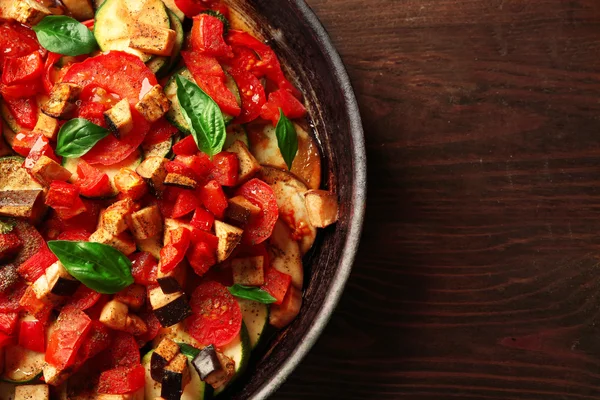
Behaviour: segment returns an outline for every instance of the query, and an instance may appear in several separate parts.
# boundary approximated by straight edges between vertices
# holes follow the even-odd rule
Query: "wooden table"
[[[285,399],[447,399],[600,399],[600,149],[600,1],[588,0],[308,0],[332,36],[350,72],[363,116],[369,162],[369,196],[365,230],[356,265],[338,310],[317,345],[274,398]]]

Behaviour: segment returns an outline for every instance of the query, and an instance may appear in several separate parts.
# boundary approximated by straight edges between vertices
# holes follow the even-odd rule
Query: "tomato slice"
[[[75,361],[78,350],[91,326],[92,320],[82,311],[70,308],[61,312],[57,321],[57,326],[52,332],[49,338],[46,354],[46,361],[59,369],[64,369],[69,366]]]
[[[275,196],[270,186],[261,180],[255,178],[242,185],[235,194],[243,196],[253,204],[261,209],[261,213],[257,216],[249,221],[245,227],[242,240],[246,244],[253,245],[263,242],[271,236],[274,227],[279,215],[279,212]]]
[[[31,97],[14,99],[5,96],[4,100],[11,114],[20,126],[27,129],[33,129],[37,123],[38,117],[38,107],[35,98]]]
[[[101,294],[81,284],[75,293],[70,297],[69,302],[65,305],[63,309],[72,308],[83,311],[89,309],[95,305],[101,298]]]
[[[144,144],[151,145],[157,144],[163,142],[167,140],[179,132],[177,128],[170,124],[165,118],[162,118],[152,124],[150,131],[146,136],[144,140]]]
[[[77,174],[79,178],[77,184],[79,185],[81,194],[88,197],[103,197],[112,195],[113,190],[107,174],[90,165],[84,160],[80,160],[77,167]]]
[[[274,92],[270,93],[268,102],[263,105],[260,114],[261,117],[266,120],[270,120],[275,127],[280,119],[280,108],[288,119],[295,119],[303,117],[306,115],[306,109],[302,103],[288,91],[280,89]]]
[[[20,57],[31,53],[40,50],[40,46],[33,31],[23,25],[13,22],[6,22],[4,23],[0,23],[0,50],[0,61],[8,57]]]
[[[208,345],[212,344],[218,347],[224,346],[232,341],[240,332],[242,320],[242,314],[238,303],[235,299],[229,292],[226,287],[214,281],[209,281],[203,283],[198,286],[192,295],[190,303],[193,312],[192,316],[185,321],[188,332],[197,340],[202,344]]]
[[[142,347],[148,342],[155,339],[162,327],[159,321],[155,315],[152,311],[140,313],[140,316],[145,323],[148,329],[146,333],[142,335],[137,337],[138,346]]]
[[[100,376],[98,388],[98,393],[111,394],[123,394],[132,393],[144,387],[145,379],[145,368],[141,365],[137,365],[130,367],[119,367],[102,372]]]
[[[112,344],[102,355],[99,363],[102,369],[107,369],[121,367],[129,367],[140,364],[140,354],[137,342],[134,336],[128,333],[122,332],[117,332],[113,338]]]
[[[223,37],[224,29],[224,24],[219,18],[206,14],[202,14],[195,17],[191,33],[191,43],[193,48],[198,51],[209,56],[220,57],[232,57],[233,55],[232,49],[225,41]]]
[[[265,90],[260,81],[256,76],[246,70],[236,69],[232,69],[228,71],[238,86],[242,104],[242,110],[240,115],[235,119],[234,123],[238,124],[242,124],[250,122],[254,120],[260,116],[261,109],[266,102],[266,97]]]
[[[132,273],[135,283],[143,285],[157,284],[158,263],[154,257],[150,253],[144,252],[139,252],[128,257],[132,263]]]

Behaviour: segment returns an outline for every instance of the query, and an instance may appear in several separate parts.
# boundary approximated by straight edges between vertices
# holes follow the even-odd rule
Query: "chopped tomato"
[[[283,273],[279,271],[274,268],[268,268],[266,272],[264,285],[260,288],[266,291],[273,296],[276,300],[275,304],[279,305],[282,304],[286,294],[289,289],[291,282],[291,276],[287,274]]]
[[[107,110],[103,104],[97,102],[83,101],[79,107],[77,111],[78,117],[85,119],[99,126],[106,128],[106,124],[104,116],[104,112]]]
[[[73,230],[84,230],[91,233],[95,231],[101,207],[97,201],[86,199],[82,200],[86,210],[80,214],[78,218],[64,219],[56,212],[51,212],[49,219],[45,222],[51,224],[51,229],[56,229],[60,232],[58,233]]]
[[[190,243],[191,237],[190,232],[188,229],[180,227],[172,231],[169,231],[165,240],[165,245],[160,252],[160,270],[165,273],[172,271],[184,258]]]
[[[162,118],[152,124],[150,130],[146,136],[143,143],[148,145],[152,145],[160,143],[166,141],[177,133],[178,133],[178,129],[169,123],[165,118]]]
[[[140,347],[144,346],[148,342],[155,339],[160,331],[161,327],[160,322],[152,311],[140,313],[140,316],[145,323],[148,329],[146,333],[137,337],[136,339]]]
[[[0,313],[0,331],[9,335],[12,335],[16,327],[18,321],[19,315],[16,311],[11,313]]]
[[[38,107],[35,98],[31,97],[13,99],[5,96],[4,101],[10,112],[20,126],[27,129],[34,129],[38,119]]]
[[[260,115],[263,119],[271,121],[274,126],[276,126],[280,117],[280,112],[280,107],[286,117],[293,119],[304,117],[306,114],[306,110],[303,104],[299,100],[286,90],[281,90],[270,93],[268,102],[262,106]]]
[[[98,388],[98,393],[111,394],[125,394],[134,392],[144,387],[145,381],[145,368],[141,365],[138,365],[130,367],[118,367],[101,373]]]
[[[175,203],[172,214],[172,218],[180,218],[190,213],[195,210],[199,205],[199,201],[196,195],[193,191],[187,190],[182,190],[179,194]]]
[[[42,353],[45,352],[45,327],[43,322],[39,320],[23,320],[20,322],[18,342],[20,346],[33,351]]]
[[[17,271],[19,275],[29,282],[33,282],[43,275],[47,268],[58,260],[56,256],[52,253],[45,243],[42,247],[28,259],[17,267]]]
[[[91,358],[107,349],[112,344],[112,332],[104,324],[97,320],[93,320],[89,331],[80,347],[77,355],[78,363],[82,363],[86,360]]]
[[[54,209],[62,220],[70,219],[85,212],[87,207],[85,205],[79,196],[79,188],[71,184],[59,181],[53,181],[47,194],[45,203]]]
[[[261,110],[267,100],[266,97],[265,90],[260,81],[256,76],[247,70],[237,69],[232,69],[228,71],[238,86],[242,104],[242,110],[240,115],[233,121],[237,124],[242,124],[250,122],[254,120],[260,116]]]
[[[18,312],[21,306],[20,304],[20,300],[23,296],[27,288],[27,286],[21,283],[14,288],[6,292],[0,292],[0,313],[7,313]]]
[[[223,37],[224,29],[223,23],[219,18],[206,14],[201,14],[193,18],[194,20],[191,35],[191,43],[194,50],[206,55],[216,57],[233,57],[233,53],[231,48],[225,41]]]
[[[21,132],[23,133],[18,133],[15,137],[13,144],[13,150],[22,156],[27,157],[34,145],[41,136],[40,134],[27,133]]]
[[[5,234],[0,234],[0,261],[5,261],[10,259],[14,257],[18,252],[22,248],[23,244],[22,240],[13,232],[10,232]]]
[[[74,241],[88,241],[89,237],[92,236],[90,232],[84,229],[72,229],[74,230],[69,230],[61,233],[58,235],[57,240]]]
[[[56,328],[51,332],[46,353],[46,361],[60,370],[64,369],[73,364],[76,358],[77,352],[91,326],[91,320],[84,312],[73,308],[70,308],[61,312],[58,318]]]
[[[79,186],[81,194],[88,197],[106,197],[111,195],[113,191],[108,175],[96,168],[90,165],[84,160],[79,160],[77,167],[77,172],[79,179],[77,183]]]
[[[25,99],[30,98],[35,96],[42,91],[41,85],[38,79],[33,81],[10,85],[5,85],[0,83],[0,94],[6,99]]]
[[[45,324],[48,320],[51,315],[52,311],[52,306],[43,302],[37,298],[33,290],[32,286],[28,286],[21,298],[19,304],[21,308],[34,316]]]
[[[273,230],[279,214],[276,198],[271,187],[264,182],[256,178],[247,182],[237,190],[236,195],[242,195],[253,204],[261,209],[261,213],[257,216],[249,221],[244,229],[243,243],[252,245],[262,243],[271,236]]]
[[[101,299],[101,294],[89,288],[82,284],[70,298],[63,308],[63,309],[72,308],[84,311],[89,309],[95,305]]]
[[[42,156],[46,156],[52,159],[57,162],[59,162],[59,160],[55,154],[53,149],[50,144],[49,139],[44,136],[40,135],[37,139],[33,145],[26,158],[23,164],[23,167],[29,169],[33,168],[37,162]]]
[[[50,94],[56,82],[55,77],[56,79],[54,65],[59,61],[62,56],[61,54],[50,52],[52,53],[48,53],[48,55],[44,67],[44,74],[42,80],[46,93]]]
[[[184,164],[179,161],[177,159],[168,162],[165,166],[167,172],[186,176],[194,180],[198,179],[196,174],[191,168]]]
[[[13,337],[0,332],[0,349],[14,342],[14,338]]]
[[[189,135],[175,144],[173,147],[173,153],[177,155],[186,155],[190,156],[195,155],[198,151],[198,147],[192,135]]]
[[[138,252],[140,253],[135,253],[129,257],[132,263],[132,273],[135,283],[143,285],[149,285],[157,283],[158,264],[155,258],[150,253],[144,252]]]
[[[176,5],[187,17],[191,18],[197,15],[201,12],[206,10],[216,1],[212,0],[175,0]]]
[[[199,190],[199,197],[202,203],[207,210],[214,214],[217,219],[223,219],[225,211],[228,206],[228,201],[226,197],[220,184],[216,180],[212,180]]]
[[[209,281],[200,284],[195,290],[191,296],[190,305],[193,312],[192,316],[185,320],[187,331],[197,340],[202,344],[207,345],[212,344],[218,347],[224,346],[232,341],[240,332],[242,320],[242,314],[238,303],[225,286],[213,281]]]
[[[217,260],[215,252],[215,248],[210,246],[207,242],[195,242],[190,245],[187,253],[187,257],[190,264],[197,275],[200,276],[204,275],[209,269],[211,267],[217,263]]]
[[[212,249],[216,250],[218,245],[218,238],[214,235],[208,232],[197,229],[192,229],[191,234],[191,242],[196,243],[203,242],[208,244]]]
[[[182,51],[181,53],[186,65],[192,74],[199,87],[217,103],[223,112],[234,117],[240,114],[241,110],[233,93],[229,90],[225,84],[225,75],[221,66],[215,58],[209,56],[203,55],[196,51]]]
[[[16,22],[5,22],[0,24],[0,49],[3,49],[0,53],[0,66],[4,59],[10,57],[21,57],[36,51],[40,50],[40,46],[33,31],[29,28]]]
[[[201,182],[208,178],[209,175],[212,170],[212,164],[208,156],[204,153],[200,153],[192,156],[180,155],[176,156],[175,161],[182,164],[189,168],[193,171],[195,175],[195,179]]]
[[[9,85],[18,84],[34,80],[40,77],[43,71],[43,61],[41,55],[37,50],[27,55],[19,57],[15,57],[5,58],[3,63],[2,84]]]
[[[137,342],[134,336],[128,333],[122,332],[116,332],[113,338],[112,344],[100,357],[99,363],[102,369],[107,369],[121,367],[130,367],[140,364],[140,354]]]
[[[260,59],[254,50],[244,46],[233,45],[232,48],[234,54],[234,58],[227,59],[223,62],[232,68],[230,69],[251,72],[257,63]]]
[[[203,208],[198,206],[195,211],[190,223],[194,227],[207,232],[211,231],[215,220],[214,215]]]
[[[227,152],[222,152],[213,156],[213,165],[214,167],[212,173],[213,178],[222,186],[234,186],[238,184],[239,166],[239,159],[235,153]]]

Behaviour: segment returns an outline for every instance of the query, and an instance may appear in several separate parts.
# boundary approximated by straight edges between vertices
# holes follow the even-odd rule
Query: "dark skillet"
[[[247,16],[249,25],[272,40],[272,45],[305,95],[314,133],[320,144],[323,158],[323,184],[338,194],[340,201],[340,222],[321,232],[313,248],[304,258],[305,272],[305,291],[301,313],[290,326],[274,337],[260,357],[252,362],[247,373],[226,396],[236,399],[263,399],[274,393],[312,347],[328,321],[338,301],[351,270],[360,237],[366,198],[366,163],[363,131],[357,104],[348,76],[340,58],[323,27],[303,0],[245,0],[230,2],[232,7],[239,9]]]

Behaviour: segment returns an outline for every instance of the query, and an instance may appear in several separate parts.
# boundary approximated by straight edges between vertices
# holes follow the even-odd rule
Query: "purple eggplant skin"
[[[170,276],[166,276],[164,277],[158,278],[157,281],[162,290],[164,294],[170,294],[182,291],[182,289],[179,283],[174,277]]]
[[[59,277],[52,289],[51,292],[52,293],[59,296],[72,296],[76,292],[80,285],[80,282],[76,280]]]
[[[186,296],[181,296],[173,301],[159,308],[154,310],[155,315],[159,321],[162,326],[166,328],[176,324],[182,321],[191,315],[192,311],[185,297]]]
[[[158,382],[162,382],[164,375],[164,368],[168,365],[168,361],[163,357],[159,353],[153,352],[151,356],[150,369],[152,379]]]
[[[162,380],[161,391],[161,397],[166,400],[180,400],[183,389],[183,374],[168,370],[165,370]]]
[[[221,370],[222,366],[217,355],[216,350],[213,345],[209,345],[202,349],[197,356],[193,359],[192,364],[198,373],[201,380],[205,380],[206,377],[212,373]]]

